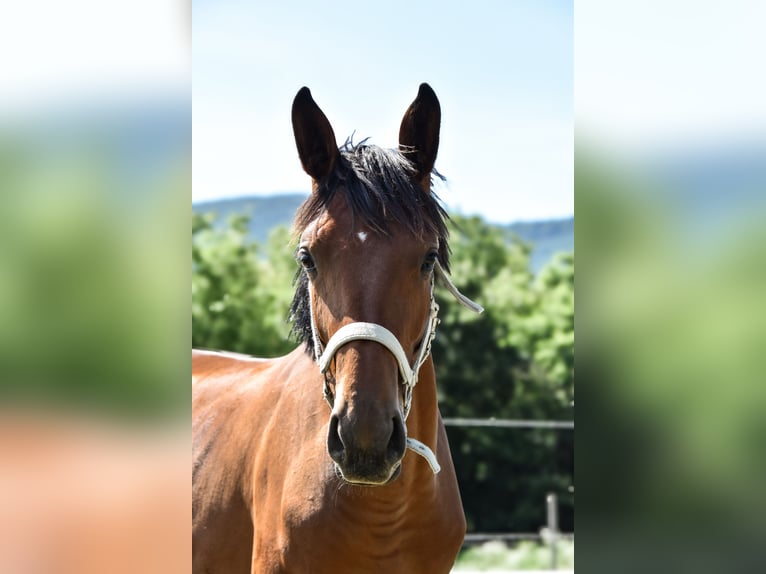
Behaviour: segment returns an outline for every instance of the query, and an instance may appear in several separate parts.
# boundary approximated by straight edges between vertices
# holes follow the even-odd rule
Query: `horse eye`
[[[315,264],[313,259],[308,251],[304,248],[298,251],[296,258],[302,267],[307,271],[312,272],[316,270]]]
[[[438,258],[438,253],[434,251],[429,252],[425,259],[425,260],[421,267],[421,271],[424,273],[429,273],[433,271],[436,262]]]

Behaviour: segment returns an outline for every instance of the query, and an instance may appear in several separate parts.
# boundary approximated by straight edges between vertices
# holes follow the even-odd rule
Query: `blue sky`
[[[442,104],[441,146],[436,166],[449,180],[437,190],[448,207],[499,222],[567,216],[573,214],[573,2],[537,0],[521,1],[438,2],[393,0],[382,3],[346,2],[193,2],[193,200],[308,190],[310,184],[297,159],[290,121],[290,105],[297,90],[306,84],[332,123],[339,143],[352,133],[384,147],[395,147],[402,115],[424,80],[434,88]]]

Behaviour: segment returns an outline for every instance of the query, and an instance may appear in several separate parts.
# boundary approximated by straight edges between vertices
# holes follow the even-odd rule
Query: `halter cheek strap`
[[[417,383],[420,368],[429,355],[439,322],[438,315],[439,307],[435,300],[433,290],[434,283],[432,278],[429,316],[426,323],[425,332],[416,359],[411,367],[409,363],[405,351],[396,336],[383,326],[374,323],[358,322],[347,324],[334,333],[323,349],[316,326],[313,305],[313,298],[309,289],[310,316],[315,355],[320,371],[324,377],[323,395],[328,404],[333,408],[334,398],[330,389],[327,373],[330,364],[334,356],[341,347],[350,342],[357,340],[368,340],[377,342],[387,348],[397,361],[404,388],[403,414],[406,421],[411,408],[413,388]],[[477,313],[483,312],[483,308],[460,293],[443,270],[437,260],[434,270],[458,302]],[[425,458],[435,475],[440,471],[440,466],[434,453],[427,445],[408,436],[406,440],[407,448]]]

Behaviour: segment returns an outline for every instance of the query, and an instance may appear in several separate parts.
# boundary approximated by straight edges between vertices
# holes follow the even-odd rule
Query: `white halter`
[[[355,322],[341,327],[330,339],[323,349],[315,322],[312,296],[309,288],[310,315],[315,357],[324,378],[323,396],[332,409],[334,400],[327,377],[327,371],[334,356],[343,345],[356,340],[368,340],[377,342],[387,348],[397,360],[404,387],[403,415],[406,421],[411,408],[413,390],[418,380],[419,369],[428,357],[439,321],[438,316],[439,306],[435,300],[433,291],[434,283],[432,278],[429,316],[426,323],[425,332],[414,365],[410,365],[402,345],[393,333],[381,325],[365,322]],[[450,292],[460,303],[475,312],[479,313],[483,312],[483,308],[460,293],[437,261],[434,270]],[[408,436],[406,442],[407,448],[420,455],[426,460],[435,474],[441,470],[434,452],[425,444]]]

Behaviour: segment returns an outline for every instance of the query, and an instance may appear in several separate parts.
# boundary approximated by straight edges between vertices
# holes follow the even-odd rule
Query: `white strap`
[[[437,260],[435,264],[435,269],[438,273],[440,279],[448,290],[456,299],[460,304],[477,313],[481,313],[485,310],[482,306],[462,294],[452,282]]]
[[[413,438],[409,437],[406,440],[407,448],[420,455],[427,461],[434,474],[440,473],[441,468],[435,455],[431,449],[423,443]]]
[[[325,373],[333,357],[339,348],[348,343],[355,340],[370,340],[382,344],[394,355],[399,365],[399,369],[406,384],[410,385],[413,378],[413,372],[409,364],[405,353],[396,336],[383,326],[374,323],[356,322],[341,327],[331,338],[319,359],[320,372]]]

